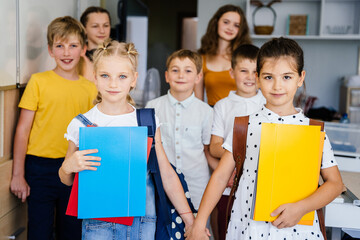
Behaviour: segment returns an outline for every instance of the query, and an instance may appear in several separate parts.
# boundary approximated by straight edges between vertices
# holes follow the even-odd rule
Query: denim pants
[[[63,161],[63,158],[55,159],[45,158],[29,155],[27,154],[25,164],[25,176],[30,188],[30,194],[27,199],[28,207],[28,240],[49,240],[54,239],[54,220],[56,220],[55,225],[56,240],[75,240],[81,238],[81,220],[79,220],[75,217],[65,215],[67,205],[71,189],[71,187],[62,184],[58,175],[58,171]]]
[[[148,171],[147,177],[146,196],[146,210],[145,216],[141,217],[134,217],[133,225],[129,226],[120,224],[112,223],[90,219],[84,219],[82,226],[82,239],[85,240],[154,240],[155,236],[156,222],[155,195],[153,182],[151,176]]]

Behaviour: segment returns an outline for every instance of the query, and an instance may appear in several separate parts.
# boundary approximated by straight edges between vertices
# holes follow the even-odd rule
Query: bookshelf
[[[267,39],[275,37],[286,36],[294,39],[325,40],[360,40],[360,12],[360,0],[282,0],[282,2],[272,4],[272,7],[275,11],[277,16],[273,33],[270,35],[258,35],[254,33],[253,13],[257,6],[252,5],[250,0],[246,0],[246,16],[250,29],[252,39]],[[286,35],[289,15],[308,15],[308,35]],[[259,25],[259,17],[257,13],[256,20],[256,24]],[[264,4],[270,1],[263,1]]]

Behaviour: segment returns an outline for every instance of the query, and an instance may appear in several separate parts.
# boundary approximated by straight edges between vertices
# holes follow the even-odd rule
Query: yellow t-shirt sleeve
[[[39,99],[39,87],[36,78],[35,78],[32,76],[27,85],[24,92],[18,107],[33,111],[35,111],[38,109]]]

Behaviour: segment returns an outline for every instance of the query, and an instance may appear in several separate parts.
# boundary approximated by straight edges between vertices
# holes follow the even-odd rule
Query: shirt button
[[[180,156],[177,156],[177,159],[180,159]]]
[[[180,130],[178,129],[180,128],[176,128],[176,131]]]
[[[180,114],[178,113],[175,115],[180,116]]]
[[[176,142],[176,144],[179,144],[179,142]]]

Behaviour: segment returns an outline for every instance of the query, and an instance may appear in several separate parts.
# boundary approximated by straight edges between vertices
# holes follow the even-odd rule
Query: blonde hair
[[[107,39],[109,40],[105,40],[103,44],[99,46],[97,50],[95,52],[93,57],[94,65],[94,71],[97,72],[97,69],[99,64],[104,57],[116,56],[119,57],[126,58],[130,61],[132,68],[132,69],[135,73],[137,71],[138,61],[138,53],[133,43],[129,43],[119,42],[115,40]],[[94,104],[98,104],[103,100],[99,91],[98,94],[95,100],[94,99]],[[135,105],[134,101],[128,93],[127,98],[127,100],[130,104]],[[130,91],[133,89],[131,86]]]
[[[84,47],[86,39],[86,35],[85,30],[82,24],[78,21],[72,17],[68,16],[63,16],[65,17],[59,17],[55,19],[48,25],[47,36],[47,38],[48,44],[51,48],[56,38],[61,38],[59,39],[64,40],[68,38],[69,36],[73,35],[77,36],[79,40],[82,47]]]
[[[177,58],[178,58],[181,60],[187,58],[195,64],[198,75],[201,71],[202,67],[202,59],[199,54],[190,50],[184,49],[182,49],[175,52],[174,52],[167,58],[166,65],[167,70],[169,70],[170,65],[173,60]]]

